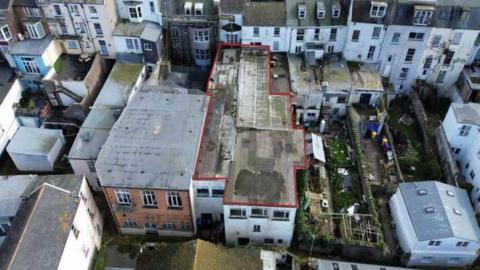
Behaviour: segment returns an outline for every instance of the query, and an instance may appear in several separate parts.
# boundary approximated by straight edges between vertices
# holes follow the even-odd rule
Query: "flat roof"
[[[143,22],[139,23],[135,23],[127,21],[124,21],[117,23],[113,32],[113,36],[129,36],[140,37],[145,28],[147,24]]]
[[[94,61],[95,55],[92,55],[90,61],[86,62],[79,62],[79,55],[72,55],[62,54],[57,60],[53,66],[55,70],[55,73],[51,79],[60,80],[68,80],[83,81],[85,77],[88,73]]]
[[[33,181],[33,177],[26,175],[20,175],[16,176],[0,176],[0,217],[14,217],[20,205],[22,200],[21,196],[27,188]]]
[[[10,52],[13,55],[27,55],[38,56],[42,55],[45,51],[46,49],[53,40],[53,36],[49,34],[45,37],[41,39],[27,39],[20,41],[16,43],[11,47]]]
[[[125,63],[117,61],[114,65],[109,75],[95,101],[95,106],[105,105],[123,107],[126,105],[131,93],[132,93],[133,87],[140,75],[145,65],[141,64]]]
[[[296,203],[295,172],[294,165],[302,165],[304,158],[304,139],[302,130],[279,131],[275,130],[242,130],[237,132],[235,152],[235,156],[225,194],[226,201],[246,203],[275,204],[279,204],[291,206]]]
[[[155,91],[146,91],[140,90],[132,98],[113,127],[107,140],[101,150],[96,163],[96,168],[102,186],[113,187],[133,187],[188,190],[192,176],[209,97],[198,95],[176,94],[168,94]]]
[[[45,155],[49,154],[51,150],[58,138],[63,136],[62,130],[54,129],[37,128],[27,127],[20,127],[17,131],[14,136],[11,140],[7,147],[7,151],[10,153],[22,154],[31,155]]]
[[[363,64],[358,67],[360,68],[351,70],[352,79],[353,85],[352,83],[353,90],[364,90],[383,91],[382,80],[378,72],[372,67],[367,64]]]
[[[423,241],[447,238],[452,237],[456,237],[471,241],[480,242],[480,231],[479,226],[476,220],[474,211],[471,205],[469,197],[466,191],[462,189],[436,181],[419,181],[417,182],[400,183],[399,188],[411,222],[415,231],[418,240]],[[434,209],[428,213],[427,208]]]
[[[310,91],[316,90],[320,91],[321,89],[320,80],[315,78],[315,74],[314,73],[316,69],[309,68],[305,68],[302,56],[292,54],[288,56],[289,62],[289,70],[291,81],[292,91],[296,93],[307,93]]]
[[[464,103],[453,103],[451,104],[454,114],[456,118],[457,122],[466,124],[479,125],[480,123],[480,104],[476,103],[471,103],[471,102],[466,104]]]
[[[413,268],[406,268],[393,266],[377,265],[360,263],[344,261],[334,260],[318,259],[314,259],[314,265],[316,265],[318,270],[350,270],[354,269],[363,270],[413,270]]]
[[[324,66],[323,75],[323,81],[329,84],[327,86],[329,90],[339,91],[346,90],[350,91],[353,83],[351,74],[350,70],[346,61],[342,59],[343,60],[329,62],[328,64]]]

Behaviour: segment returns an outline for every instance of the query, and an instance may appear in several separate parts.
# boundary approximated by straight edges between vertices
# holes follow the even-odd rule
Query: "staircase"
[[[83,98],[77,94],[67,89],[62,87],[58,87],[56,90],[57,93],[62,93],[71,98],[76,102],[81,102]]]
[[[325,120],[324,133],[328,133],[330,132],[331,116],[331,107],[327,106],[323,106],[321,110],[321,119]]]

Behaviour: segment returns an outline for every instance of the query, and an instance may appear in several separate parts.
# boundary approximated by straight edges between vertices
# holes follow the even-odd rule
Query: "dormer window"
[[[341,13],[341,8],[339,3],[338,2],[334,2],[332,5],[332,18],[339,18]]]
[[[306,19],[306,5],[304,4],[299,4],[298,7],[298,18],[301,19]]]
[[[317,2],[317,6],[316,4],[317,10],[316,8],[317,12],[317,19],[324,19],[325,17],[326,12],[325,10],[325,6],[324,2]]]
[[[142,18],[142,13],[141,6],[138,6],[134,7],[129,7],[129,11],[130,19],[137,20]]]
[[[429,6],[415,6],[415,11],[413,19],[413,24],[416,25],[426,25],[430,24],[432,16],[433,16],[434,8]]]
[[[184,7],[185,15],[192,15],[192,2],[185,2]]]
[[[203,15],[203,3],[195,3],[195,15],[200,16],[198,15]]]
[[[387,6],[387,4],[382,2],[372,2],[370,12],[370,17],[376,18],[380,18],[384,17],[386,12]]]

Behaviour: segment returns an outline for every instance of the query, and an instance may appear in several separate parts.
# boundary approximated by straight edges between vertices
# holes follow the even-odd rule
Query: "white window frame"
[[[268,210],[267,208],[253,207],[251,210],[250,217],[255,218],[268,218]],[[254,215],[254,211],[258,211],[260,213],[255,213]]]
[[[170,208],[182,208],[183,206],[181,195],[179,192],[173,191],[169,191],[171,192],[167,192],[166,196],[167,206]]]
[[[115,193],[117,201],[119,205],[131,206],[132,204],[132,200],[130,194],[130,192],[126,189],[115,189]]]
[[[133,220],[131,219],[124,219],[122,222],[123,227],[130,228],[134,228],[138,227],[137,223]]]
[[[432,39],[432,41],[431,46],[434,47],[439,47],[440,45],[442,36],[440,35],[434,35]]]
[[[176,229],[176,225],[175,222],[169,221],[165,221],[163,224],[162,229],[165,230],[174,230]]]
[[[380,37],[382,28],[378,26],[377,26],[373,28],[372,35],[372,39],[379,39]]]
[[[461,42],[462,36],[463,38],[463,33],[461,32],[454,32],[453,37],[452,35],[451,45],[459,45]]]
[[[306,8],[304,4],[303,5],[299,5],[298,8],[298,18],[301,19],[306,19]]]
[[[392,39],[392,44],[398,44],[401,36],[401,33],[399,32],[395,32],[394,34],[393,32]]]
[[[220,188],[212,188],[211,193],[213,198],[214,197],[219,198],[219,197],[223,198],[224,194],[224,190]],[[215,194],[214,191],[218,191],[216,190],[223,192],[220,194]]]
[[[139,4],[138,6],[134,6],[128,7],[129,17],[132,20],[138,20],[142,19],[143,15],[142,12],[141,7]]]
[[[317,19],[323,19],[325,18],[325,14],[326,14],[325,10],[318,10],[317,13]]]
[[[462,125],[459,131],[459,136],[466,137],[468,136],[470,132],[472,127],[468,125]]]
[[[409,32],[409,40],[416,41],[423,41],[425,34],[423,32]],[[413,33],[414,36],[412,38],[411,35]],[[421,37],[421,38],[419,37],[420,35]]]
[[[35,61],[35,58],[31,57],[21,57],[22,64],[24,65],[26,72],[26,73],[33,74],[40,74],[40,71]]]
[[[143,46],[145,51],[152,51],[152,44],[150,43],[144,43]]]
[[[194,41],[197,43],[202,43],[209,42],[209,31],[207,30],[198,30],[194,32]]]
[[[272,219],[275,220],[288,221],[290,216],[289,213],[291,213],[287,210],[274,210],[272,215]]]
[[[433,62],[433,57],[431,56],[427,56],[425,59],[423,67],[423,69],[430,69]]]
[[[26,24],[27,31],[31,39],[40,39],[44,37],[45,36],[45,32],[41,21],[38,21],[38,22],[31,24]]]
[[[153,1],[150,1],[149,3],[150,11],[151,13],[155,13],[156,12],[155,7],[155,5]]]
[[[101,29],[101,24],[99,23],[93,23],[93,26],[95,31],[96,37],[102,37],[104,36],[103,31],[102,27]],[[98,27],[98,28],[96,27],[97,25]]]
[[[273,36],[276,37],[280,37],[280,33],[281,31],[280,27],[274,27],[274,29]]]
[[[253,36],[255,37],[259,37],[259,33],[260,31],[259,27],[253,27]]]
[[[386,13],[387,5],[386,3],[374,2],[372,2],[370,12],[370,17],[376,18],[380,18],[384,17]]]
[[[62,13],[61,6],[57,4],[54,4],[53,7],[53,12],[55,17],[57,17],[62,16]]]
[[[409,69],[410,68],[402,68],[400,74],[399,73],[399,78],[400,80],[404,80],[408,77]]]
[[[320,38],[320,29],[318,28],[317,27],[314,31],[314,40],[319,40]]]
[[[0,226],[0,236],[6,235],[9,230],[11,225],[8,223],[1,223]]]
[[[208,187],[203,188],[203,187],[201,188],[197,188],[197,197],[210,197],[210,191]],[[206,194],[205,192],[199,192],[199,190],[206,190]]]
[[[368,52],[367,51],[367,55],[366,59],[369,60],[373,60],[375,54],[376,48],[376,46],[370,46]]]
[[[433,15],[433,10],[428,10],[416,9],[414,13],[413,20],[413,24],[416,25],[420,25],[424,26],[429,24]]]
[[[89,6],[89,13],[92,14],[97,14],[98,13],[97,9],[93,6]]]
[[[230,208],[229,213],[229,218],[237,219],[240,218],[244,218],[248,217],[246,215],[246,209],[244,208]],[[240,215],[232,214],[232,211],[240,211]]]
[[[333,8],[332,11],[332,18],[339,18],[341,13],[341,10],[337,8]]]
[[[352,36],[351,41],[354,42],[359,42],[360,35],[361,31],[359,30],[353,30],[352,32]]]
[[[2,25],[4,26],[0,27],[0,32],[2,36],[2,40],[6,41],[10,41],[13,37],[10,30],[8,25]]]
[[[142,203],[144,207],[150,208],[153,207],[157,207],[158,204],[157,203],[155,191],[151,190],[142,190],[140,193],[142,199]]]
[[[198,60],[206,60],[210,59],[210,50],[208,49],[195,49],[195,58]]]
[[[41,13],[39,8],[29,7],[23,7],[23,10],[26,17],[41,17]]]
[[[407,63],[411,63],[413,60],[413,58],[415,54],[416,50],[414,48],[411,48],[407,49],[407,52],[405,56],[404,61]]]

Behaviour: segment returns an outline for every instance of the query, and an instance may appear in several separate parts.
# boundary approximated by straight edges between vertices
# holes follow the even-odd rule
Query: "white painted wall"
[[[359,23],[353,22],[349,22],[346,33],[345,44],[344,48],[343,53],[344,58],[349,61],[364,62],[373,63],[377,63],[381,60],[379,58],[382,51],[382,46],[386,32],[383,24],[379,24]],[[380,27],[381,29],[380,34],[378,39],[372,39],[372,35],[375,27]],[[358,41],[352,41],[352,35],[354,30],[359,30],[360,33]],[[370,59],[367,58],[370,46],[375,46],[375,51],[372,58]]]
[[[80,192],[80,197],[85,199],[79,199],[79,205],[74,216],[73,224],[79,231],[78,237],[75,236],[72,230],[70,230],[61,259],[59,264],[58,269],[82,269],[89,270],[92,264],[96,250],[100,250],[103,228],[103,217],[100,212],[90,191],[87,183],[84,177],[82,181]],[[91,219],[89,212],[94,214]]]
[[[22,96],[23,88],[19,80],[15,80],[10,89],[8,93],[5,97],[0,105],[0,155],[3,153],[8,143],[12,138],[16,132],[19,126],[18,122],[16,120],[13,105],[14,104],[19,102]]]
[[[220,221],[223,214],[223,196],[217,197],[213,197],[212,190],[215,189],[224,190],[225,186],[225,181],[221,180],[193,180],[193,187],[194,191],[193,193],[195,213],[195,220],[199,219],[203,214],[212,214],[213,219],[216,221]],[[202,197],[198,196],[197,189],[208,189],[209,193],[208,197]]]
[[[269,217],[267,218],[256,218],[250,217],[252,206],[228,205],[224,205],[225,231],[226,242],[229,244],[237,244],[237,238],[250,238],[250,244],[264,244],[264,238],[273,238],[275,245],[288,247],[290,245],[294,229],[296,209],[294,208],[260,207],[263,208],[267,208]],[[272,220],[273,210],[287,210],[290,212],[288,221],[284,221]],[[246,209],[246,218],[230,218],[230,208],[241,208]],[[260,225],[261,232],[253,232],[254,225]],[[278,239],[283,239],[283,244],[278,244]]]
[[[140,1],[136,7],[140,7],[142,12],[142,17],[137,19],[131,19],[128,9],[129,6],[125,5],[124,1],[120,0],[116,0],[117,11],[120,18],[129,20],[132,22],[139,22],[148,21],[157,23],[162,25],[162,16],[159,5],[159,1],[155,0],[145,1]],[[153,2],[154,6],[154,10],[153,13],[150,7],[150,2]]]
[[[274,36],[274,27],[259,27],[259,36],[254,36],[254,27],[248,26],[243,26],[241,34],[242,40],[242,44],[262,43],[260,45],[266,45],[270,46],[272,52],[274,47],[274,42],[278,42],[278,49],[277,51],[281,52],[285,52],[289,51],[289,47],[290,33],[289,28],[285,27],[280,27],[280,35],[277,37]]]
[[[301,52],[305,51],[305,43],[316,44],[323,44],[325,53],[328,53],[328,47],[333,45],[333,53],[338,53],[343,52],[346,40],[347,27],[343,26],[329,26],[327,27],[317,27],[303,28],[305,32],[303,42],[302,40],[298,41],[297,38],[297,32],[299,28],[290,28],[290,38],[289,53],[296,53],[296,49],[298,46],[301,47]],[[337,29],[336,39],[330,40],[331,29]],[[318,40],[315,36],[315,29],[319,29],[320,31],[318,38]]]
[[[120,53],[128,53],[143,54],[142,45],[140,38],[135,37],[117,36],[113,36],[113,42],[117,52]],[[126,44],[126,39],[128,39],[137,40],[138,44],[138,49],[132,48],[134,49],[129,49]]]

